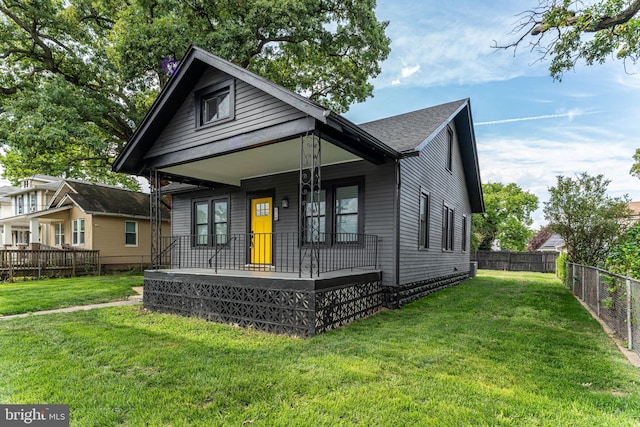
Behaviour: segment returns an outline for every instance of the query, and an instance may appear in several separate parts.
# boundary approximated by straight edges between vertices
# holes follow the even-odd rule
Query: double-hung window
[[[64,233],[65,235],[64,223],[56,223],[55,226],[55,245],[58,246],[65,244],[65,238]]]
[[[467,241],[468,235],[467,237],[468,230],[468,226],[467,215],[462,215],[462,236],[461,251],[466,253],[467,249]]]
[[[221,199],[213,199],[198,201],[194,202],[193,217],[193,222],[194,246],[224,245],[228,242],[229,224],[229,203],[227,198]]]
[[[135,221],[125,221],[125,246],[138,246],[138,223]]]
[[[85,245],[85,219],[73,219],[72,222],[72,245]]]
[[[308,193],[305,211],[305,234],[304,239],[305,243],[318,242],[326,244],[358,242],[363,228],[363,191],[362,178],[351,181],[331,181],[324,183],[323,188],[317,193]],[[312,194],[318,194],[319,199],[313,204],[311,200]]]
[[[419,247],[424,249],[429,248],[430,216],[430,212],[429,195],[424,192],[420,192],[419,215]]]
[[[454,238],[454,210],[447,205],[443,205],[442,228],[442,249],[446,251],[454,251],[454,246],[453,242]]]
[[[454,137],[452,129],[448,127],[447,130],[447,143],[446,164],[446,168],[448,171],[452,171],[453,161],[454,141]]]

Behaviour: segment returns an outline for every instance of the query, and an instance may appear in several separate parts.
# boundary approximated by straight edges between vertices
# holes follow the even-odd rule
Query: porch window
[[[454,235],[454,210],[446,205],[443,205],[442,230],[442,249],[446,251],[453,251],[454,247],[453,243]]]
[[[57,223],[54,230],[55,234],[55,245],[57,246],[61,246],[65,244],[65,236],[64,223]]]
[[[72,245],[85,245],[85,219],[73,219],[72,222]]]
[[[195,240],[193,245],[200,245],[204,246],[214,244],[209,237],[211,235],[215,236],[215,244],[222,245],[228,243],[229,221],[228,199],[217,199],[213,200],[199,201],[194,203],[194,217],[193,221]]]
[[[138,246],[138,223],[135,221],[125,221],[125,246]]]
[[[421,192],[420,196],[419,213],[419,248],[429,248],[430,212],[429,196],[426,192]]]
[[[202,127],[234,119],[235,99],[234,80],[225,80],[225,81],[209,86],[200,90],[195,93],[196,109],[197,122],[196,127]]]
[[[214,218],[213,227],[213,234],[216,240],[216,244],[220,245],[228,243],[228,202],[224,200],[213,201]]]
[[[305,242],[309,243],[312,242],[319,242],[324,243],[326,239],[326,190],[319,190],[319,201],[318,205],[311,203],[311,195],[316,193],[307,193],[307,200],[305,216],[305,232],[306,230]],[[319,232],[314,236],[313,232],[314,228]],[[314,212],[314,209],[317,205],[318,212]]]
[[[343,187],[336,187],[335,192],[335,197],[336,201],[335,208],[336,242],[350,242],[357,241],[358,237],[359,214],[358,199],[358,185],[354,185]]]
[[[362,179],[348,182],[342,181],[326,182],[319,192],[318,212],[313,212],[314,205],[311,201],[311,193],[307,194],[307,201],[305,215],[306,234],[303,239],[306,244],[313,241],[327,244],[338,243],[347,243],[358,242],[361,231],[363,210],[362,200],[363,196],[362,187]],[[318,230],[318,235],[314,237],[311,232],[314,228]],[[332,235],[334,236],[331,242],[326,237]]]

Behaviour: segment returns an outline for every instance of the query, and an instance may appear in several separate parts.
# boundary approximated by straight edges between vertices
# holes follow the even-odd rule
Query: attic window
[[[235,86],[233,78],[206,87],[195,92],[196,118],[196,127],[207,127],[207,126],[233,120],[235,115]]]

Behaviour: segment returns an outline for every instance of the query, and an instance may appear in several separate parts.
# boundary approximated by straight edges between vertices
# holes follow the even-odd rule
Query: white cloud
[[[416,65],[412,67],[405,67],[401,69],[401,76],[402,78],[406,78],[411,76],[420,70],[420,65]]]

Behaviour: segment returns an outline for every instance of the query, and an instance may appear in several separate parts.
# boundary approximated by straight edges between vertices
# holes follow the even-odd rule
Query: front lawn
[[[0,321],[0,403],[66,403],[71,405],[71,426],[245,426],[460,426],[465,425],[574,426],[637,426],[640,419],[640,371],[628,363],[597,323],[552,275],[480,271],[479,277],[431,295],[400,310],[387,311],[309,340],[274,335],[175,316],[151,313],[131,306]]]
[[[143,280],[142,275],[106,275],[69,278],[47,279],[27,281],[7,282],[0,282],[0,316],[61,308],[77,305],[82,305],[107,302],[125,299],[131,295],[135,295],[132,286],[142,286]]]

